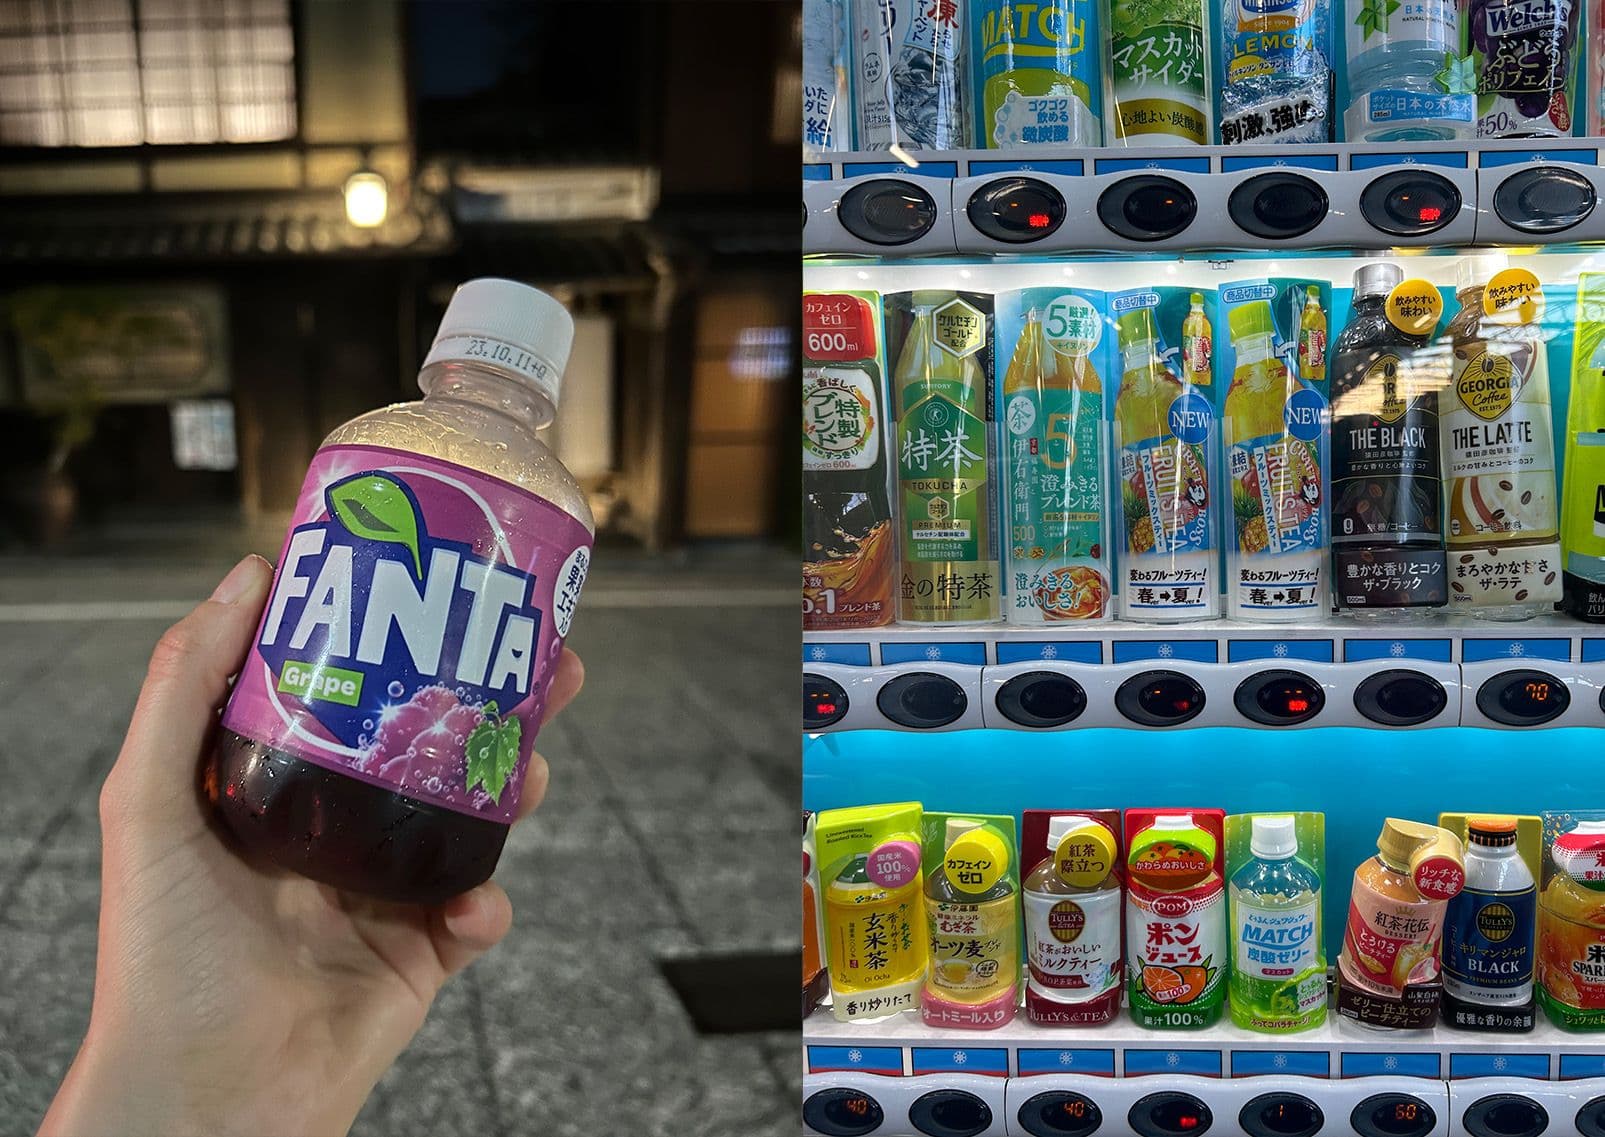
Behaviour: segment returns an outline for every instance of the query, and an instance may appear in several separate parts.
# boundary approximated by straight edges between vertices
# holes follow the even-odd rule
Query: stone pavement
[[[515,926],[507,941],[444,990],[423,1030],[379,1086],[352,1132],[367,1137],[687,1135],[745,1137],[796,1133],[800,1078],[796,1031],[701,1037],[654,963],[665,956],[795,947],[798,759],[795,695],[797,632],[793,555],[740,549],[664,562],[602,551],[570,642],[588,663],[586,689],[540,739],[553,771],[548,801],[508,842],[497,876],[515,902]],[[95,795],[114,758],[149,650],[167,622],[208,591],[233,560],[212,541],[178,559],[142,548],[125,557],[0,558],[0,875],[0,1135],[32,1133],[80,1039],[88,1016],[95,951],[99,843]]]

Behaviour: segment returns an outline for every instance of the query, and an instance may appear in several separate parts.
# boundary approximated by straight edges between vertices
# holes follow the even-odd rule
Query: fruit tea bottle
[[[922,1018],[927,1025],[963,1029],[995,1029],[1013,1019],[1018,1001],[1020,926],[1020,908],[1013,817],[927,814],[925,818],[926,873],[925,904],[928,925],[930,961],[921,1000]]]
[[[1460,839],[1438,826],[1391,818],[1385,820],[1378,842],[1378,854],[1362,863],[1355,873],[1343,944],[1337,968],[1336,1006],[1339,1014],[1368,1026],[1415,1029],[1434,1026],[1439,1015],[1441,938],[1446,906],[1465,884]]]
[[[312,460],[256,639],[233,690],[204,782],[224,825],[248,852],[338,888],[399,901],[433,903],[461,892],[490,877],[517,809],[520,789],[555,668],[589,566],[593,527],[583,490],[535,433],[553,420],[573,322],[559,303],[535,289],[506,280],[482,279],[463,284],[452,298],[418,379],[425,398],[361,415],[329,434]]]
[[[1594,814],[1547,813],[1543,815],[1545,840],[1544,885],[1539,901],[1538,998],[1551,1022],[1564,1028],[1578,1030],[1605,1030],[1605,816]]]
[[[1101,145],[1103,98],[1101,4],[1093,0],[1046,0],[1038,5],[1020,5],[1007,0],[973,0],[977,32],[970,41],[980,46],[975,68],[977,89],[974,146],[998,149],[1043,144],[1094,146]]]
[[[1107,421],[1104,406],[1103,320],[1095,294],[1088,296],[1036,289],[998,296],[997,321],[1001,338],[1015,344],[999,390],[997,413],[1000,424],[1000,506],[1006,620],[1029,625],[1106,619],[1112,608],[1105,501]],[[1020,314],[1018,304],[1033,304]],[[1034,304],[1046,300],[1045,312]]]
[[[1381,262],[1362,266],[1354,276],[1353,312],[1336,345],[1332,399],[1332,534],[1335,600],[1340,613],[1392,621],[1435,613],[1447,600],[1442,513],[1439,425],[1439,388],[1446,380],[1424,352],[1429,336],[1408,334],[1393,323],[1386,311],[1386,297],[1404,276],[1397,265]]]
[[[1299,319],[1298,357],[1300,376],[1308,382],[1324,384],[1327,378],[1328,324],[1326,312],[1322,304],[1321,287],[1311,283],[1306,290],[1306,298]]]
[[[1534,951],[1538,895],[1534,877],[1518,847],[1518,826],[1515,817],[1474,817],[1466,826],[1465,887],[1447,906],[1443,952],[1444,987],[1443,1006],[1445,1025],[1467,1029],[1532,1030],[1534,1023]]]
[[[1025,1001],[1029,1021],[1041,1025],[1092,1025],[1110,1022],[1119,1011],[1123,969],[1122,948],[1122,898],[1117,813],[1101,811],[1101,819],[1083,814],[1054,814],[1046,821],[1045,854],[1022,884],[1028,960]],[[1036,810],[1026,812],[1026,826],[1031,827]]]
[[[1230,916],[1234,948],[1228,1000],[1233,1022],[1246,1029],[1278,1033],[1310,1029],[1325,1022],[1327,995],[1321,912],[1323,878],[1301,853],[1297,817],[1290,815],[1250,815],[1249,858],[1231,873],[1229,886]],[[1228,843],[1237,844],[1234,821],[1229,818]]]
[[[1129,810],[1126,829],[1131,833],[1127,865],[1129,895],[1126,911],[1128,999],[1134,1020],[1144,1028],[1199,1029],[1215,1023],[1222,1015],[1227,973],[1227,910],[1220,845],[1221,810],[1177,811]]]

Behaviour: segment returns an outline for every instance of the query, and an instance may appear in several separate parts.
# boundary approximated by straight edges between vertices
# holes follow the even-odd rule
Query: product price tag
[[[1483,312],[1489,317],[1502,316],[1504,321],[1525,325],[1537,323],[1541,317],[1544,306],[1544,299],[1539,281],[1535,274],[1525,268],[1507,268],[1495,274],[1485,287],[1482,299]]]
[[[1429,282],[1421,279],[1408,279],[1396,285],[1387,296],[1385,307],[1386,318],[1397,328],[1408,335],[1419,336],[1429,335],[1436,327],[1443,312],[1443,299],[1437,287]]]

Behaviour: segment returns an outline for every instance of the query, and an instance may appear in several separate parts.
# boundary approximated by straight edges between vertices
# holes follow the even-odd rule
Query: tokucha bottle
[[[573,321],[557,300],[506,279],[468,281],[453,296],[418,379],[425,398],[363,414],[330,433],[314,457],[297,504],[261,625],[231,695],[204,784],[223,823],[247,852],[342,889],[397,901],[432,903],[469,889],[491,875],[517,810],[520,788],[556,666],[589,565],[593,526],[584,493],[535,432],[553,421]]]
[[[1513,817],[1478,817],[1466,824],[1465,887],[1449,904],[1445,922],[1443,956],[1445,1025],[1472,1029],[1531,1030],[1533,1026],[1535,943],[1538,892],[1534,878],[1518,847],[1518,825]]]
[[[1251,817],[1250,860],[1231,875],[1229,887],[1230,917],[1234,947],[1228,1001],[1233,1022],[1246,1029],[1282,1033],[1314,1028],[1325,1021],[1327,994],[1321,911],[1322,881],[1315,869],[1301,859],[1295,818],[1291,815],[1255,815]]]
[[[1086,815],[1064,814],[1049,819],[1046,840],[1047,856],[1032,870],[1022,885],[1027,947],[1026,1010],[1031,1022],[1043,1025],[1092,1025],[1111,1021],[1119,1011],[1122,974],[1122,892],[1118,860],[1118,840],[1110,826]]]

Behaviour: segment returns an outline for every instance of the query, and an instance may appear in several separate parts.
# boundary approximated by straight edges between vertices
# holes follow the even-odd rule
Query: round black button
[[[1570,703],[1570,692],[1562,681],[1549,673],[1537,670],[1519,669],[1502,673],[1486,681],[1479,690],[1476,699],[1477,707],[1482,714],[1496,722],[1511,726],[1539,725],[1553,720],[1565,712]]]
[[[1189,227],[1197,215],[1197,199],[1191,190],[1173,178],[1156,175],[1140,175],[1123,179],[1106,189],[1099,199],[1097,210],[1100,220],[1112,232],[1131,241],[1152,242],[1174,237]]]
[[[1254,176],[1239,184],[1231,193],[1228,203],[1229,215],[1237,226],[1251,235],[1270,240],[1288,239],[1304,235],[1314,229],[1327,215],[1329,204],[1328,195],[1314,180],[1299,174],[1272,172]]]
[[[1430,676],[1409,669],[1390,669],[1367,677],[1355,688],[1354,703],[1357,711],[1370,721],[1389,726],[1412,726],[1427,722],[1436,717],[1448,706],[1448,695],[1442,684]]]
[[[988,183],[972,195],[967,207],[968,218],[978,231],[995,240],[1011,243],[1027,243],[1039,240],[1055,232],[1063,222],[1067,211],[1064,198],[1055,188],[1039,180],[1026,177],[1008,177]]]
[[[1185,723],[1200,714],[1205,704],[1205,692],[1196,681],[1178,672],[1165,670],[1143,672],[1126,680],[1117,690],[1115,700],[1116,709],[1129,720],[1144,726],[1167,727]]]
[[[948,725],[962,716],[967,708],[967,696],[959,684],[944,676],[923,671],[896,676],[882,687],[877,696],[877,706],[884,716],[896,724],[915,729],[930,729]]]
[[[1407,170],[1386,174],[1372,181],[1361,194],[1360,205],[1362,215],[1369,224],[1384,233],[1396,236],[1412,237],[1430,234],[1449,224],[1459,212],[1462,202],[1460,192],[1453,182],[1443,176],[1423,170]]]
[[[1539,1137],[1548,1129],[1549,1119],[1547,1113],[1536,1101],[1518,1094],[1506,1093],[1487,1096],[1473,1103],[1464,1113],[1463,1124],[1471,1137]]]
[[[1038,671],[1019,675],[1009,680],[999,688],[996,698],[996,707],[1008,720],[1023,726],[1035,728],[1050,728],[1064,725],[1076,719],[1085,709],[1087,701],[1084,689],[1074,679],[1054,672]]]
[[[1034,1095],[1022,1105],[1017,1114],[1018,1123],[1032,1137],[1088,1137],[1098,1131],[1102,1123],[1102,1114],[1095,1102],[1081,1094],[1070,1091],[1050,1091]]]
[[[1324,1123],[1324,1115],[1318,1106],[1310,1099],[1301,1095],[1287,1092],[1275,1092],[1257,1096],[1245,1105],[1239,1115],[1239,1126],[1252,1137],[1312,1137],[1320,1131]]]
[[[1591,182],[1580,172],[1560,166],[1542,166],[1518,172],[1501,182],[1495,192],[1493,202],[1495,213],[1510,227],[1522,232],[1537,234],[1552,234],[1570,229],[1588,217],[1597,202],[1596,193]]]
[[[991,1108],[979,1097],[967,1091],[949,1089],[933,1091],[922,1096],[909,1107],[909,1121],[919,1131],[932,1137],[973,1137],[991,1126],[992,1120]]]
[[[1575,1119],[1575,1124],[1580,1137],[1605,1137],[1605,1097],[1598,1097],[1591,1100],[1579,1109]]]
[[[1234,703],[1240,714],[1254,722],[1269,726],[1283,726],[1300,724],[1314,718],[1324,708],[1325,694],[1320,684],[1308,676],[1293,670],[1278,669],[1255,674],[1242,682],[1234,693]]]
[[[1355,1107],[1350,1116],[1351,1127],[1361,1137],[1426,1137],[1436,1126],[1436,1113],[1425,1101],[1412,1095],[1400,1093],[1383,1093],[1368,1097]]]
[[[806,1126],[830,1137],[863,1137],[874,1132],[884,1121],[883,1109],[875,1099],[863,1091],[842,1087],[834,1087],[815,1092],[803,1104],[802,1117]]]
[[[1200,1099],[1190,1094],[1177,1091],[1168,1091],[1148,1095],[1138,1100],[1128,1112],[1128,1124],[1141,1137],[1177,1137],[1181,1135],[1202,1135],[1210,1129],[1213,1119],[1209,1107]]]
[[[925,189],[909,181],[890,179],[878,179],[853,185],[843,194],[838,209],[839,221],[850,234],[869,243],[890,246],[899,246],[915,241],[931,230],[937,218],[936,202]]]
[[[845,689],[832,679],[812,673],[803,673],[803,722],[805,731],[816,731],[832,725],[844,717],[848,710],[849,702]]]

